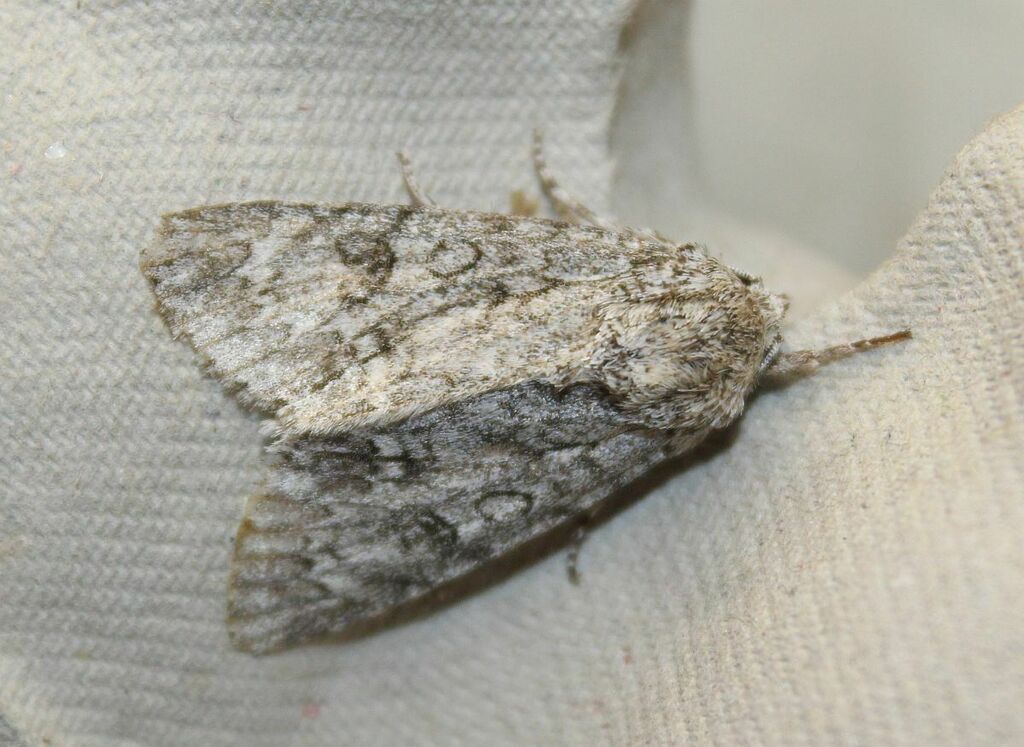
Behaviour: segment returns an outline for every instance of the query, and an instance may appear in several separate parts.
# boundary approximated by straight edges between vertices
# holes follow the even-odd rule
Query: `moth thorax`
[[[713,301],[704,296],[611,304],[605,308],[588,367],[588,376],[605,386],[624,412],[642,426],[663,429],[703,430],[725,426],[742,411],[744,399],[753,387],[766,346],[767,320],[749,294]]]

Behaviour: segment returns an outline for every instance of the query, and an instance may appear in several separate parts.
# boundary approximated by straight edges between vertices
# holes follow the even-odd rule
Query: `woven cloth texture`
[[[527,161],[531,128],[545,126],[555,167],[573,190],[600,210],[609,208],[615,155],[608,146],[628,53],[621,30],[637,10],[628,1],[244,3],[16,2],[2,11],[0,48],[7,50],[0,130],[4,150],[0,192],[0,737],[32,745],[197,744],[930,744],[1009,743],[1024,741],[1024,566],[1022,481],[1024,444],[1024,108],[996,120],[961,152],[889,262],[851,292],[801,318],[787,336],[791,346],[822,344],[910,326],[913,342],[834,365],[809,379],[757,395],[742,421],[715,447],[664,475],[645,497],[596,529],[582,550],[583,585],[569,586],[559,553],[432,616],[345,645],[309,646],[259,659],[230,650],[224,624],[226,571],[242,505],[263,476],[259,423],[199,370],[188,348],[169,339],[136,264],[161,212],[212,202],[252,199],[403,201],[393,151],[408,149],[424,186],[445,206],[505,209],[512,188],[537,192]],[[789,277],[810,287],[829,272],[793,254]]]

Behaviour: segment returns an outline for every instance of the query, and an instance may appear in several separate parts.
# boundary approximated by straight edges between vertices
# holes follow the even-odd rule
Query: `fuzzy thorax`
[[[605,386],[627,416],[644,427],[701,432],[726,426],[742,412],[744,401],[756,383],[761,367],[778,345],[786,303],[783,297],[765,292],[759,280],[743,276],[710,257],[699,247],[688,246],[676,257],[633,270],[615,300],[601,306],[597,335],[584,376]]]

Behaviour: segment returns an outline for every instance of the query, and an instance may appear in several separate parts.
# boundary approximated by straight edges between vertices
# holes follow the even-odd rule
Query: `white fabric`
[[[1010,743],[1024,740],[1022,485],[1024,369],[1024,108],[996,121],[961,153],[891,260],[847,296],[805,315],[788,337],[798,347],[911,326],[914,342],[832,366],[815,377],[756,397],[741,425],[682,469],[665,469],[643,499],[595,530],[582,551],[583,585],[569,586],[560,553],[427,618],[346,645],[316,646],[258,659],[230,650],[223,621],[227,564],[243,501],[262,477],[258,423],[197,368],[190,352],[165,334],[135,263],[161,212],[203,203],[263,197],[328,201],[404,199],[392,152],[409,149],[423,185],[445,206],[504,209],[511,188],[535,189],[527,159],[531,127],[545,127],[555,169],[584,200],[607,210],[613,163],[608,144],[624,61],[629,85],[644,87],[629,55],[643,48],[643,23],[623,37],[629,2],[333,3],[37,3],[19,0],[4,10],[0,49],[8,50],[1,127],[4,147],[0,215],[0,709],[12,733],[28,744],[257,744]],[[783,270],[795,294],[849,279],[768,236],[759,240],[776,251],[765,263]],[[706,236],[750,236],[742,227],[719,220]]]

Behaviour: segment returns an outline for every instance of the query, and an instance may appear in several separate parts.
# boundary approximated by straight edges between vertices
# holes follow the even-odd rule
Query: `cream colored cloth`
[[[961,153],[889,263],[851,293],[808,315],[788,334],[791,346],[819,344],[910,326],[915,341],[832,366],[810,379],[758,396],[731,437],[684,469],[668,470],[644,498],[594,531],[583,550],[583,585],[569,586],[559,553],[430,617],[351,643],[254,658],[229,649],[223,620],[227,564],[243,502],[263,476],[258,422],[200,372],[188,348],[169,339],[135,263],[161,212],[202,203],[262,197],[327,201],[404,199],[392,152],[410,150],[422,183],[446,206],[502,209],[512,188],[535,189],[527,160],[530,128],[544,125],[557,171],[587,201],[606,209],[613,163],[606,145],[618,94],[628,2],[342,3],[22,3],[8,3],[0,48],[14,51],[5,71],[0,217],[0,708],[9,737],[30,744],[825,744],[1018,743],[1024,739],[1024,503],[1021,499],[1024,444],[1024,108],[997,120]],[[809,288],[836,278],[792,252],[766,261]]]

